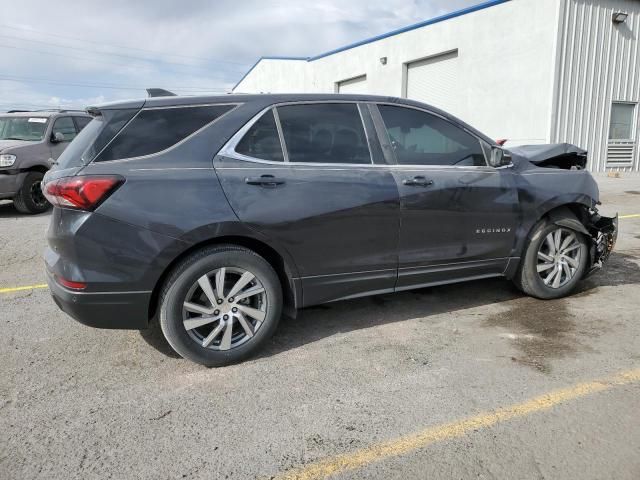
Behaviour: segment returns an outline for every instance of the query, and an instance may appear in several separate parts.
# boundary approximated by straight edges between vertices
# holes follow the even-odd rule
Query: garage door
[[[458,50],[407,64],[406,87],[406,97],[435,106],[453,114],[460,114],[460,95],[458,79],[460,74],[457,70],[458,60]]]
[[[363,94],[367,93],[366,78],[366,74],[361,76],[337,82],[337,93],[358,93]]]

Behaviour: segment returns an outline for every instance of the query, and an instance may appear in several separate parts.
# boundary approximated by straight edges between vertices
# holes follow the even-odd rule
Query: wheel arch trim
[[[301,283],[296,281],[297,275],[295,266],[289,258],[277,249],[263,240],[250,235],[233,232],[229,232],[212,238],[204,239],[199,242],[192,243],[184,248],[164,267],[153,288],[148,307],[148,317],[150,321],[157,312],[159,295],[163,285],[170,273],[180,261],[197,251],[210,246],[221,245],[231,245],[243,247],[253,251],[262,257],[273,267],[277,274],[283,290],[284,312],[290,316],[295,316],[295,312],[302,304],[302,290]]]

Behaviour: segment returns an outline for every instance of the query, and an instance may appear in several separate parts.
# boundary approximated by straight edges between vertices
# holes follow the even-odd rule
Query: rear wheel
[[[542,220],[534,229],[530,238],[515,281],[518,287],[525,293],[531,296],[543,299],[559,298],[569,294],[583,276],[588,264],[588,247],[586,239],[582,233]]]
[[[280,318],[282,307],[282,293],[280,284],[276,273],[266,260],[249,250],[233,246],[206,248],[181,262],[167,280],[160,299],[160,323],[164,336],[175,351],[183,357],[206,366],[221,366],[240,361],[255,353],[274,333]]]
[[[22,185],[20,189],[13,199],[15,208],[21,213],[32,214],[37,214],[47,211],[51,206],[45,197],[41,188],[41,184],[44,174],[40,172],[29,172],[25,177]]]

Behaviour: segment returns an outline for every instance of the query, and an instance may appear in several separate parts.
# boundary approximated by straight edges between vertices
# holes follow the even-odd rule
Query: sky
[[[68,0],[61,2],[34,0],[11,1],[11,8],[4,8],[0,20],[0,55],[3,67],[0,73],[0,112],[11,109],[80,108],[107,101],[146,97],[145,87],[165,88],[183,95],[227,93],[260,56],[312,56],[369,37],[479,3],[482,0],[315,0],[311,2],[288,0],[108,0]]]

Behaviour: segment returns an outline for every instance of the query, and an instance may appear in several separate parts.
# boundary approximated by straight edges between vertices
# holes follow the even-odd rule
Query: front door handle
[[[276,177],[272,175],[263,175],[259,177],[249,177],[245,178],[245,183],[249,185],[254,185],[268,187],[274,187],[285,183],[284,179]]]
[[[403,180],[403,185],[410,186],[428,187],[429,186],[433,184],[433,180],[427,179],[426,177],[422,176],[415,176],[414,178],[408,179]]]

